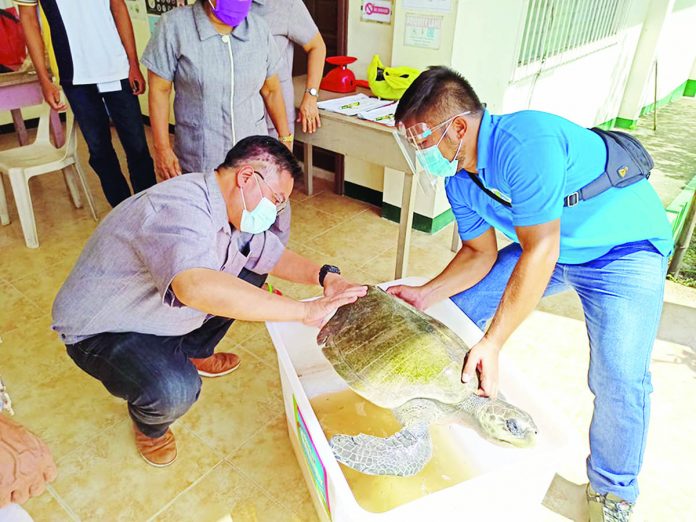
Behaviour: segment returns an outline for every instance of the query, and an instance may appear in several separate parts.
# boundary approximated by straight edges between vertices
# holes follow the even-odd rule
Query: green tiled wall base
[[[448,209],[438,216],[432,218],[421,215],[414,212],[412,228],[421,231],[429,233],[434,233],[440,230],[453,221],[454,219],[451,209]],[[396,222],[400,221],[401,208],[387,203],[383,203],[382,208],[382,217],[390,220]]]
[[[344,187],[345,194],[350,197],[381,207],[381,216],[395,222],[400,222],[401,208],[381,201],[383,197],[382,192],[355,184],[350,182],[345,182]],[[412,227],[417,230],[429,233],[434,233],[440,230],[453,221],[454,217],[450,209],[433,218],[427,217],[414,212]]]
[[[684,91],[684,96],[692,97],[696,96],[696,80],[694,79],[691,79],[687,80],[686,85]]]
[[[666,96],[654,103],[649,104],[643,107],[640,112],[640,116],[648,114],[652,112],[657,108],[658,109],[683,96],[687,96],[692,97],[696,96],[696,80],[687,80]],[[638,121],[619,117],[613,119],[602,123],[596,126],[606,130],[616,127],[630,130],[635,129]]]

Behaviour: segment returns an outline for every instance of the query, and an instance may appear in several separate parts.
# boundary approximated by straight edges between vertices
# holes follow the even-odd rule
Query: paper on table
[[[389,104],[373,109],[358,113],[359,118],[378,123],[391,127],[395,126],[394,116],[398,103],[399,102],[390,102]]]
[[[390,100],[382,100],[378,98],[373,98],[361,93],[358,94],[324,101],[318,103],[318,108],[338,113],[349,116],[354,116],[359,113],[394,103]]]

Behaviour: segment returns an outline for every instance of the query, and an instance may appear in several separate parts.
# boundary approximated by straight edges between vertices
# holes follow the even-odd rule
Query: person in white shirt
[[[153,164],[146,140],[137,96],[145,91],[145,81],[139,68],[134,35],[125,0],[14,0],[18,6],[29,52],[41,84],[44,97],[51,107],[57,110],[64,110],[59,87],[52,82],[44,60],[45,48],[41,33],[37,5],[41,7],[47,20],[61,84],[89,148],[90,164],[99,177],[107,200],[113,208],[132,194],[123,175],[111,141],[110,118],[113,122],[126,154],[131,184],[134,192],[140,192],[156,183]]]

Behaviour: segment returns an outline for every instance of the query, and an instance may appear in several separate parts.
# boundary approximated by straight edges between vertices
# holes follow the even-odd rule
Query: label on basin
[[[326,470],[310,435],[303,417],[297,404],[295,396],[293,394],[293,405],[296,427],[300,446],[307,462],[313,481],[316,490],[328,515],[331,516],[328,494],[327,474]]]

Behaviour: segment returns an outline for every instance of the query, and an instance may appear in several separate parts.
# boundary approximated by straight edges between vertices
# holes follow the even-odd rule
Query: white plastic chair
[[[97,221],[93,198],[86,181],[86,177],[77,157],[77,128],[72,111],[67,109],[66,142],[58,149],[50,142],[49,129],[51,107],[44,102],[40,116],[36,139],[32,144],[7,150],[0,151],[0,223],[6,226],[10,222],[1,174],[6,174],[9,178],[27,247],[35,249],[39,246],[35,220],[28,182],[34,176],[62,170],[66,185],[76,208],[83,208],[75,178],[78,178],[84,192],[93,218]]]

